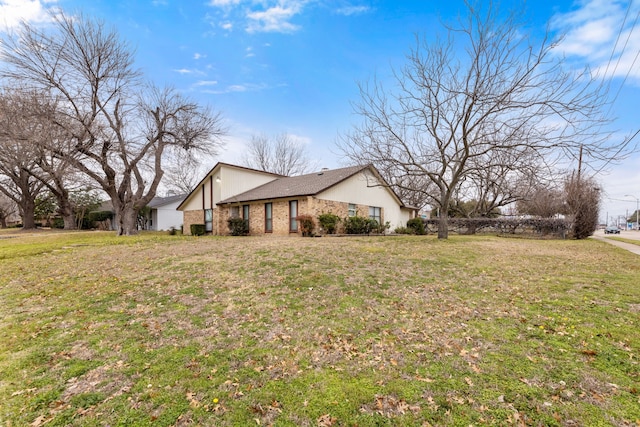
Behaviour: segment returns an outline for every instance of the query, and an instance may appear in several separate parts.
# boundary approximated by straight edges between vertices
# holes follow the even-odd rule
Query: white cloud
[[[203,75],[207,74],[200,70],[194,69],[182,68],[180,69],[173,69],[172,71],[179,74],[184,75]]]
[[[249,88],[245,85],[232,85],[227,88],[228,93],[229,92],[246,92],[248,89]]]
[[[241,0],[210,0],[209,4],[212,6],[217,7],[227,7],[237,5],[241,3]]]
[[[206,89],[201,92],[211,94],[222,94],[235,93],[254,92],[264,90],[269,88],[269,86],[265,84],[259,84],[248,83],[244,84],[240,84],[230,85],[225,88],[218,90]]]
[[[629,73],[630,78],[635,79],[640,82],[640,59],[635,59],[640,49],[640,22],[633,23],[640,11],[640,3],[632,2],[630,10],[628,1],[613,0],[582,0],[577,8],[568,13],[557,15],[552,19],[552,29],[565,36],[558,48],[563,54],[570,58],[578,58],[587,63],[600,77],[624,77]]]
[[[237,26],[244,28],[248,33],[265,32],[293,33],[299,30],[300,26],[291,22],[293,18],[301,13],[307,5],[314,2],[310,0],[209,0],[208,5],[219,10],[215,13],[221,19],[215,24],[228,31]]]
[[[194,54],[194,59],[197,60],[204,58],[206,58],[206,56],[207,55],[203,54],[197,52],[195,53]]]
[[[256,32],[272,32],[291,33],[297,31],[300,27],[288,21],[300,12],[299,8],[294,6],[290,7],[279,6],[269,8],[264,11],[251,12],[247,14],[247,17],[250,21],[246,29],[249,33]]]
[[[57,8],[50,6],[56,1],[46,0],[0,0],[0,30],[7,30],[17,27],[21,21],[36,23],[45,23],[51,21],[50,11],[56,12]]]
[[[367,13],[372,10],[371,9],[370,7],[366,6],[350,6],[346,7],[343,7],[336,10],[336,13],[342,15],[348,16],[362,14]]]
[[[202,86],[214,86],[218,84],[218,82],[214,80],[203,80],[201,81],[197,81],[199,82],[195,83],[195,86],[201,87]]]

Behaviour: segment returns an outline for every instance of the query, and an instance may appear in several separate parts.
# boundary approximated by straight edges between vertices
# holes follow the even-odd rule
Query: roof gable
[[[298,176],[277,178],[273,181],[221,201],[218,204],[246,202],[260,200],[284,198],[293,197],[315,195],[325,190],[334,186],[370,166],[363,166],[359,165],[337,169],[322,171]]]
[[[194,188],[184,199],[178,206],[176,209],[179,210],[185,205],[186,205],[193,196],[198,193],[198,191],[202,185],[207,179],[218,171],[223,167],[226,167],[253,172],[275,177],[282,177],[282,175],[277,174],[260,170],[247,167],[230,164],[231,163],[218,162],[204,176],[203,178]]]

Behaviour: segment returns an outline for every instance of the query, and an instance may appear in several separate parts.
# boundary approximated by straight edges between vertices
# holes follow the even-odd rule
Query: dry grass
[[[640,425],[638,378],[640,275],[637,257],[600,242],[511,240],[492,237],[455,237],[445,242],[429,237],[327,238],[195,238],[153,235],[118,240],[109,235],[76,233],[1,239],[0,320],[0,425],[301,425]]]

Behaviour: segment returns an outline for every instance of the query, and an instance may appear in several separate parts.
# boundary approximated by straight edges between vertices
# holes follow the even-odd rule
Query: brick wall
[[[310,201],[310,206],[309,211],[304,213],[310,214],[316,221],[316,232],[319,232],[319,226],[317,218],[320,214],[327,213],[331,213],[336,215],[343,219],[349,216],[349,203],[326,200],[309,197]],[[356,204],[356,212],[357,216],[365,217],[369,218],[369,205],[364,205]],[[337,234],[344,232],[341,223],[338,226]],[[381,212],[381,220],[384,225],[384,210],[382,207]]]
[[[204,224],[204,210],[192,210],[190,211],[184,211],[183,224],[183,234],[187,235],[191,234],[190,228],[191,224]]]
[[[265,235],[283,236],[301,234],[289,232],[289,200],[272,201],[273,229],[272,233],[265,233],[265,202],[250,203],[249,221],[250,235]],[[298,200],[298,215],[311,215],[314,219],[316,226],[315,233],[319,232],[318,216],[323,213],[333,213],[342,219],[348,216],[348,203],[319,199],[310,196],[291,200]],[[230,235],[227,220],[231,215],[231,205],[219,206],[213,210],[213,235]],[[204,224],[204,210],[184,211],[184,234],[190,234],[190,224]],[[356,205],[357,215],[365,217],[369,216],[369,205]],[[240,215],[242,215],[242,204],[239,208]],[[384,224],[384,209],[381,213]],[[337,233],[343,232],[340,225]]]

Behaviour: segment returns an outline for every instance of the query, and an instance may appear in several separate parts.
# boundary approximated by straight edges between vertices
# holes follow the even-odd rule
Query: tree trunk
[[[441,207],[440,212],[440,216],[438,224],[438,239],[448,239],[448,209],[442,209]]]
[[[22,214],[23,230],[31,230],[36,228],[35,217],[35,200],[23,200],[22,206]]]
[[[448,239],[448,223],[450,200],[450,195],[441,185],[440,192],[440,206],[439,210],[438,233],[438,239]]]
[[[138,234],[137,223],[137,211],[131,206],[125,205],[116,211],[116,228],[118,236],[128,236]]]
[[[77,229],[76,220],[73,210],[72,206],[68,202],[61,204],[61,200],[58,198],[58,202],[60,205],[58,212],[63,218],[64,224],[64,230],[73,230]]]
[[[6,216],[2,213],[0,213],[0,229],[4,229],[7,228]]]

